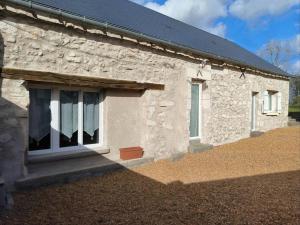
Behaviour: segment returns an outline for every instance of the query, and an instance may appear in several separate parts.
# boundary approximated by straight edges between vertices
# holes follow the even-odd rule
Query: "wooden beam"
[[[202,78],[192,78],[192,82],[205,82],[206,80]]]
[[[87,76],[80,75],[64,74],[57,73],[51,72],[39,71],[27,70],[11,68],[2,68],[1,77],[9,79],[15,79],[38,82],[57,84],[61,84],[69,86],[97,87],[117,89],[125,89],[142,90],[149,89],[160,90],[164,90],[164,85],[156,83],[147,83],[149,82],[144,83],[135,81],[122,80],[114,79],[110,79],[87,75]]]

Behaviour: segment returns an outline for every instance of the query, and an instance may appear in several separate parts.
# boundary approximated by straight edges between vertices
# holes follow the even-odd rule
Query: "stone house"
[[[157,160],[171,157],[188,152],[192,144],[220,145],[249,137],[253,131],[264,131],[287,125],[289,82],[288,74],[228,40],[218,37],[125,0],[92,0],[88,1],[60,0],[0,0],[0,60],[1,68],[0,91],[0,165],[1,173],[8,187],[14,187],[15,182],[21,183],[35,178],[30,166],[34,165],[37,172],[50,170],[47,163],[51,161],[88,155],[95,152],[110,161],[119,162],[119,147],[141,146],[144,150],[144,158]],[[72,169],[77,166],[74,162]]]

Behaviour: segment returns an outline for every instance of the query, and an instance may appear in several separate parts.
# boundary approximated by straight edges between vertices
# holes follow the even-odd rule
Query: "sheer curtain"
[[[78,130],[78,92],[74,91],[61,91],[60,94],[60,112],[61,116],[60,125],[60,129],[61,133],[67,137],[68,137],[70,141],[74,133]]]
[[[95,92],[84,92],[83,95],[83,129],[91,138],[92,141],[94,134],[97,129],[99,129],[99,93]]]
[[[51,91],[50,89],[30,89],[29,93],[30,93],[29,117],[29,136],[33,139],[38,143],[46,136],[50,133],[51,111],[50,112]]]

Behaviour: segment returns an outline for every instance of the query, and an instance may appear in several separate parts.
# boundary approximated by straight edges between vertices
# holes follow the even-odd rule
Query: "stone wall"
[[[93,33],[70,27],[66,28],[64,25],[13,14],[6,14],[5,18],[0,21],[0,31],[3,38],[4,50],[3,65],[7,68],[16,68],[59,73],[97,76],[106,78],[159,83],[165,85],[165,90],[147,90],[142,93],[138,93],[106,90],[104,141],[112,150],[115,155],[119,147],[127,147],[131,145],[141,145],[145,150],[146,155],[153,156],[157,159],[166,158],[175,153],[187,151],[189,143],[189,120],[192,77],[205,80],[203,87],[203,135],[202,142],[213,144],[221,144],[248,137],[250,132],[251,91],[261,92],[269,88],[283,93],[283,113],[276,117],[268,117],[258,113],[258,129],[263,131],[286,125],[287,119],[288,81],[264,77],[252,74],[246,74],[246,79],[240,78],[240,72],[228,68],[222,69],[214,69],[209,64],[202,69],[199,62],[188,57],[180,56],[142,45],[135,42]],[[0,140],[6,166],[17,168],[15,178],[27,172],[24,168],[24,157],[26,153],[27,127],[27,106],[29,101],[28,92],[22,81],[3,79],[1,85],[2,97],[0,121],[1,129]],[[16,115],[20,109],[21,115]],[[127,139],[122,134],[128,135]]]
[[[272,129],[286,126],[288,121],[288,104],[289,80],[273,79],[269,77],[258,76],[257,74],[245,73],[245,77],[241,77],[241,72],[232,68],[216,68],[209,66],[201,70],[205,78],[202,88],[202,132],[201,142],[216,145],[228,143],[244,138],[249,137],[251,132],[251,122],[252,92],[257,92],[256,113],[256,130],[261,131],[267,131]],[[262,93],[267,90],[274,90],[282,93],[282,112],[276,116],[272,116],[262,113],[263,99]],[[195,71],[187,73],[187,79],[188,83],[192,83],[192,78],[202,78],[197,74],[197,70],[195,66],[191,66]],[[188,98],[187,113],[190,109],[190,84],[188,87]],[[189,124],[189,114],[187,116]]]
[[[107,127],[106,133],[104,138],[113,153],[117,153],[119,147],[127,147],[135,144],[144,147],[146,155],[153,156],[157,159],[165,158],[179,151],[187,151],[188,145],[188,128],[186,107],[187,103],[187,83],[184,75],[186,66],[193,63],[188,59],[184,60],[180,57],[144,46],[132,42],[90,33],[56,24],[16,15],[8,16],[0,22],[1,34],[4,40],[5,51],[4,58],[4,67],[56,72],[57,73],[75,74],[144,82],[151,82],[165,84],[165,91],[149,90],[141,94],[139,102],[140,106],[133,106],[135,100],[131,103],[133,98],[129,96],[118,96],[118,91],[107,91],[106,110],[116,110],[118,105],[123,107],[119,108],[119,113],[108,114],[105,123],[111,122]],[[127,143],[120,134],[129,132],[132,127],[131,122],[139,118],[132,118],[140,112],[141,116],[139,127],[132,135],[142,132],[133,138],[127,138]],[[20,156],[26,149],[26,145],[20,146]],[[22,97],[24,102],[28,102],[28,93]],[[116,130],[117,124],[122,124],[122,129]],[[124,120],[126,116],[130,122],[123,124]],[[27,138],[26,131],[22,137]],[[13,89],[20,89],[16,85]],[[18,105],[18,101],[11,103]],[[3,84],[2,89],[7,85]]]
[[[228,69],[224,69],[224,70],[212,73],[212,79],[207,86],[211,86],[210,96],[211,102],[210,118],[205,125],[205,135],[204,140],[209,143],[217,145],[235,141],[239,139],[249,137],[251,126],[251,118],[252,92],[257,92],[256,115],[256,130],[265,131],[279,127],[283,127],[287,125],[288,99],[289,82],[277,79],[273,79],[252,74],[245,73],[245,78],[240,77],[242,72]],[[262,93],[266,90],[275,90],[282,93],[282,113],[277,116],[269,116],[262,113],[263,99]]]
[[[28,115],[27,110],[27,106],[29,102],[29,97],[28,92],[23,82],[25,81],[4,79],[0,79],[1,90],[0,95],[0,155],[2,159],[0,164],[0,168],[3,173],[3,177],[6,183],[6,184],[10,185],[16,178],[26,174],[26,169],[24,165],[25,159],[26,148],[25,147],[27,143],[27,136],[23,135],[27,133],[27,121]]]

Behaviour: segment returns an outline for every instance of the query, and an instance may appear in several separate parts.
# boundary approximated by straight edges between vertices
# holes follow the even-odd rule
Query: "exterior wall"
[[[108,145],[112,154],[117,155],[120,147],[142,146],[141,137],[143,133],[143,129],[144,121],[142,117],[142,110],[141,103],[142,93],[139,91],[109,90],[105,92],[104,107],[104,119],[105,127],[104,132],[106,135],[105,144]]]
[[[204,135],[205,133],[204,141],[212,144],[217,145],[235,141],[239,139],[249,137],[251,125],[252,92],[257,92],[256,113],[256,130],[261,131],[265,131],[276,128],[286,126],[287,123],[289,82],[281,80],[268,78],[251,74],[245,74],[245,78],[240,78],[241,72],[228,69],[225,69],[221,71],[214,71],[212,74],[212,80],[206,84],[210,87],[210,96],[211,104],[210,115],[205,114],[208,118],[204,126]],[[266,90],[274,90],[282,92],[282,113],[277,116],[269,116],[262,113],[263,99],[262,93]]]
[[[152,156],[157,159],[169,157],[176,152],[186,152],[188,148],[188,129],[186,108],[187,102],[187,91],[188,86],[184,75],[186,66],[192,63],[177,57],[173,57],[169,54],[130,42],[97,34],[93,34],[55,24],[39,21],[35,19],[13,15],[0,21],[0,28],[4,47],[3,66],[7,68],[15,68],[71,74],[90,75],[108,78],[165,84],[165,90],[148,90],[141,94],[141,97],[134,97],[132,93],[121,97],[121,92],[108,90],[107,89],[105,107],[106,122],[104,140],[111,149],[112,154],[118,154],[118,148],[123,147],[140,145],[144,148],[146,156]],[[24,157],[27,147],[25,142],[15,146],[16,150],[11,158],[4,157],[3,161],[12,162],[18,157]],[[26,107],[29,101],[28,92],[22,96],[22,105],[25,104],[24,122],[28,120]],[[22,159],[20,165],[24,169],[15,176],[9,176],[12,180],[26,173]],[[27,141],[28,133],[26,129],[21,135]],[[20,87],[16,84],[9,89],[19,91]],[[1,89],[6,89],[6,84],[2,83]],[[2,151],[12,151],[8,148],[4,147]],[[123,124],[117,131],[116,128],[119,124]],[[141,119],[134,118],[140,114]],[[119,113],[111,113],[117,109]],[[133,129],[133,122],[137,125]],[[24,81],[11,81],[19,83]],[[11,136],[13,132],[8,131]],[[129,138],[124,137],[125,133]],[[14,103],[18,105],[19,101]]]
[[[0,79],[1,90],[0,95],[0,159],[2,158],[0,165],[0,171],[4,171],[2,173],[4,179],[7,184],[11,184],[15,179],[15,178],[26,174],[26,169],[24,165],[25,160],[25,156],[27,137],[23,134],[27,134],[27,118],[28,116],[27,111],[27,107],[29,99],[29,95],[27,90],[22,81],[18,80]]]
[[[49,22],[45,22],[27,17],[12,15],[0,20],[0,30],[3,41],[4,50],[3,67],[71,74],[90,75],[108,78],[146,82],[160,83],[165,85],[165,90],[148,90],[142,92],[106,90],[104,109],[105,113],[104,138],[105,143],[111,148],[112,154],[118,154],[118,147],[124,147],[140,145],[144,148],[146,156],[152,156],[156,159],[166,158],[177,152],[187,152],[189,141],[189,119],[192,78],[206,80],[203,86],[203,135],[202,142],[213,144],[220,144],[230,142],[250,135],[251,91],[258,91],[261,105],[261,92],[266,89],[282,91],[283,113],[276,117],[268,117],[258,112],[258,129],[263,131],[287,125],[288,81],[267,78],[251,74],[246,74],[246,79],[239,79],[240,72],[228,69],[220,70],[213,69],[209,64],[203,70],[197,61],[137,44],[133,42],[91,33]],[[18,168],[11,179],[19,177],[27,173],[24,165],[24,158],[26,154],[27,126],[28,115],[27,108],[29,101],[28,92],[22,81],[4,79],[1,84],[2,100],[11,106],[7,108],[3,102],[1,106],[0,122],[1,130],[0,138],[3,161],[12,168]],[[23,111],[22,116],[15,115],[17,110]],[[11,168],[4,168],[4,173]],[[200,69],[202,76],[197,73]]]

